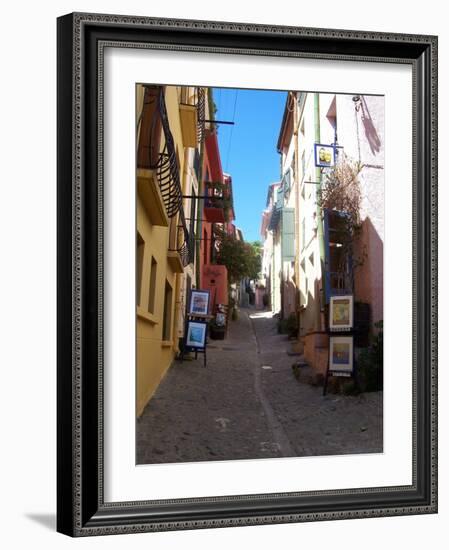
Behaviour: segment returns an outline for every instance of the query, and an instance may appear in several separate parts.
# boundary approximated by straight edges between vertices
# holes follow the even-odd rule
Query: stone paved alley
[[[173,363],[137,423],[137,464],[266,458],[375,452],[382,452],[382,392],[348,396],[332,394],[322,397],[322,388],[312,386],[295,378],[291,367],[297,358],[288,355],[289,343],[287,336],[277,334],[276,323],[270,313],[249,309],[239,311],[239,320],[231,322],[227,338],[222,341],[210,340],[208,347],[207,368],[203,367],[202,354],[195,360]]]

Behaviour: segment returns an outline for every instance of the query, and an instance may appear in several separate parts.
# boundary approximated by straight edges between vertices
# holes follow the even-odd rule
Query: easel
[[[202,366],[206,367],[207,365],[207,359],[206,346],[203,348],[198,348],[184,345],[183,348],[180,358],[181,364],[183,361],[185,352],[195,352],[195,359],[196,361],[198,357],[198,353],[203,353],[204,357],[204,365]]]
[[[346,296],[332,296],[331,301],[329,315],[329,327],[327,331],[329,338],[329,349],[327,366],[323,389],[323,396],[326,396],[329,376],[354,377],[355,354],[354,353],[354,318],[353,299],[353,295]],[[347,337],[352,339],[351,346],[352,354],[351,363],[352,367],[351,371],[335,368],[335,364],[331,371],[332,349],[332,338],[336,338],[338,337]],[[345,299],[350,297],[351,303],[351,311],[349,323],[344,327],[331,329],[332,304],[332,300]]]
[[[183,348],[180,357],[181,363],[183,362],[185,353],[188,352],[195,352],[195,360],[199,359],[198,358],[198,353],[203,353],[204,357],[204,367],[208,366],[207,365],[207,346],[208,328],[207,321],[211,319],[214,316],[202,314],[188,314],[185,326],[183,342]],[[187,339],[187,334],[189,321],[196,321],[201,322],[206,324],[205,341],[204,347],[189,346],[188,347],[186,343]]]
[[[329,337],[329,348],[328,359],[325,377],[323,389],[323,396],[325,396],[327,392],[327,388],[328,384],[329,376],[334,376],[345,377],[350,378],[354,376],[354,364],[355,359],[354,350],[354,330],[352,329],[348,331],[332,331],[328,330],[327,333]],[[340,336],[345,336],[352,337],[352,371],[341,371],[333,369],[333,370],[330,369],[331,361],[331,337],[337,337]]]
[[[206,313],[192,312],[193,308],[191,303],[192,301],[192,297],[193,291],[207,296],[207,301],[203,309],[209,312],[210,291],[198,289],[193,290],[191,289],[188,297],[186,317],[183,342],[182,350],[180,356],[181,363],[182,363],[186,352],[195,352],[195,361],[198,357],[198,353],[203,353],[204,357],[204,368],[207,364],[207,351],[208,325],[208,321],[214,317]],[[195,322],[205,324],[204,342],[204,346],[198,345],[187,345],[189,323]]]

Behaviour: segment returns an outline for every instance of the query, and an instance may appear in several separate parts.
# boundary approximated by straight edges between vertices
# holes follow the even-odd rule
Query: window
[[[156,284],[157,276],[157,263],[153,256],[151,259],[150,281],[149,286],[149,292],[148,311],[153,314],[154,313],[155,295]]]
[[[172,251],[176,251],[178,247],[177,236],[178,238],[178,220],[177,216],[175,216],[170,218],[169,225],[169,250]]]
[[[282,212],[281,225],[281,247],[282,261],[293,261],[295,257],[295,208],[283,208]]]
[[[142,275],[143,271],[144,249],[145,244],[140,234],[137,231],[136,256],[136,301],[139,306],[141,302],[141,297]]]
[[[167,341],[171,339],[172,310],[172,288],[167,280],[165,284],[164,302],[163,321],[163,325],[162,340]]]
[[[326,302],[329,302],[330,296],[340,294],[349,294],[353,292],[352,250],[352,234],[348,227],[346,214],[340,211],[324,209],[324,233],[325,255],[325,280]]]

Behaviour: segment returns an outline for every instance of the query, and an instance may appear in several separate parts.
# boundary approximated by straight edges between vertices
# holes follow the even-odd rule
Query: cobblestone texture
[[[296,358],[287,355],[288,341],[286,336],[277,334],[276,321],[264,313],[249,309],[240,311],[239,320],[231,322],[228,337],[222,341],[211,340],[208,347],[207,367],[203,367],[202,354],[195,360],[181,362],[175,361],[137,422],[137,463],[141,464],[263,458],[378,452],[382,452],[382,393],[368,393],[355,397],[329,394],[323,398],[321,389],[296,380],[290,367]]]

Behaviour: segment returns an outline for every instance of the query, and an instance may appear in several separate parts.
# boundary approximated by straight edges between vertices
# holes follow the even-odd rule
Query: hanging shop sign
[[[353,327],[353,295],[343,295],[341,296],[331,296],[330,300],[329,315],[329,329],[331,332],[350,331]]]
[[[325,144],[315,143],[314,146],[315,166],[324,168],[331,167],[335,165],[335,146]]]

